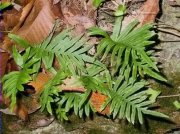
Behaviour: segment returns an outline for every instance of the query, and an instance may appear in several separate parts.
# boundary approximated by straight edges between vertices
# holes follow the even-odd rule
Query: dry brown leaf
[[[28,41],[32,44],[36,44],[42,42],[49,34],[51,32],[54,25],[55,20],[59,17],[62,21],[63,20],[63,16],[61,10],[61,9],[58,5],[54,5],[53,6],[52,1],[46,0],[31,0],[27,1],[29,2],[23,9],[20,17],[18,23],[14,26],[15,23],[13,23],[14,28],[12,29],[12,33],[16,34],[20,36]],[[3,48],[7,49],[8,51],[12,46],[14,44],[7,39],[5,39]],[[13,24],[8,24],[7,22],[8,26],[6,27],[8,27]]]
[[[137,10],[132,12],[130,16],[125,17],[124,21],[123,22],[124,27],[130,22],[135,19],[138,19],[140,23],[139,27],[140,26],[144,24],[149,23],[150,23],[154,22],[157,15],[159,11],[159,0],[148,0],[140,7],[142,8],[138,9]]]
[[[18,101],[15,107],[14,106],[14,110],[13,110],[16,115],[21,119],[24,121],[27,121],[28,119],[28,110],[26,106],[22,103],[20,99],[18,99]]]
[[[29,120],[28,119],[28,114],[31,114],[37,111],[40,107],[39,103],[38,102],[37,98],[33,97],[26,97],[26,99],[20,98],[17,99],[17,102],[13,109],[13,110],[12,112],[9,108],[1,109],[0,110],[2,112],[5,114],[14,115],[16,115],[21,119],[25,121]],[[9,105],[11,100],[8,98],[4,98],[4,95],[3,98],[3,104],[5,104],[7,108]]]
[[[8,60],[10,55],[6,52],[0,52],[0,65],[1,63],[0,68],[0,75],[1,79],[2,77],[5,73],[7,65]]]
[[[110,107],[108,106],[102,111],[101,112],[101,107],[105,101],[106,101],[108,97],[104,95],[97,92],[93,92],[91,96],[90,100],[93,106],[97,111],[98,112],[104,115],[108,115],[110,112]]]
[[[74,92],[72,91],[77,92],[85,92],[85,90],[83,86],[78,82],[77,81],[74,77],[69,77],[71,78],[66,78],[63,82],[63,84],[59,87],[63,90],[61,91],[71,91]]]
[[[67,2],[61,2],[62,4],[62,11],[64,16],[66,20],[70,25],[75,27],[75,33],[78,34],[84,33],[86,29],[90,27],[95,25],[96,21],[96,15],[97,17],[96,11],[93,7],[91,3],[90,3],[92,0],[89,1],[89,3],[87,3],[83,0],[66,0],[70,2],[67,5]]]
[[[15,63],[14,59],[10,59],[7,64],[6,69],[6,73],[5,71],[6,74],[12,71],[19,71],[20,70],[19,66]]]
[[[6,114],[15,115],[16,115],[23,120],[26,121],[28,120],[28,111],[27,107],[23,104],[21,99],[18,99],[16,104],[13,109],[13,110],[12,112],[9,108],[4,109],[0,109],[0,111]],[[11,101],[8,96],[7,98],[6,96],[6,99],[3,95],[3,104],[4,104],[8,107],[9,107]]]
[[[35,2],[33,1],[24,7],[23,10],[20,20],[19,24],[13,29],[14,33],[19,35],[23,38],[27,40],[31,43],[39,43],[46,38],[51,31],[53,27],[54,24],[53,24],[56,17],[53,14],[50,8],[50,4],[48,0],[36,0]],[[23,24],[23,25],[20,24],[24,23]]]
[[[51,76],[47,74],[43,73],[39,73],[36,79],[34,79],[36,80],[31,82],[27,85],[30,85],[34,87],[36,92],[34,93],[37,94],[41,93],[42,90],[44,85],[46,84],[44,83],[47,83],[51,78]]]
[[[17,25],[13,28],[12,32],[16,32],[18,29],[19,31],[19,29],[25,21],[25,20],[29,14],[33,7],[35,0],[33,0],[27,4],[23,9],[21,15],[21,16]]]
[[[6,31],[9,31],[13,29],[15,25],[17,25],[18,22],[21,14],[21,12],[19,12],[13,8],[14,9],[8,10],[5,12],[4,12],[2,16],[3,16],[3,20],[2,21],[4,25]]]
[[[27,85],[30,85],[34,87],[36,92],[35,94],[37,94],[41,93],[42,89],[43,91],[43,86],[53,77],[49,74],[45,73],[39,73],[36,79],[34,79],[36,80],[31,82]],[[65,83],[61,85],[59,89],[59,90],[68,91],[83,92],[85,91],[84,87],[80,86],[75,83],[76,82],[74,78],[72,77],[70,78],[68,78],[63,81]]]
[[[139,21],[140,19],[141,25],[148,23],[154,22],[157,15],[159,11],[159,0],[147,0],[144,4],[140,9],[140,16],[138,17]]]

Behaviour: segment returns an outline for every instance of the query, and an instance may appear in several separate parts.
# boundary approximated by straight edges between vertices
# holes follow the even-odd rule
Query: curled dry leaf
[[[22,103],[22,99],[18,99],[18,100],[12,111],[8,108],[4,109],[0,109],[0,111],[6,114],[12,115],[16,115],[23,120],[26,121],[28,120],[28,110],[26,106]],[[10,101],[9,97],[4,97],[3,95],[3,104],[4,104],[8,107],[10,103],[11,99]]]
[[[23,10],[19,23],[13,30],[14,32],[30,42],[31,43],[39,43],[41,42],[48,36],[52,29],[54,25],[54,23],[55,19],[59,16],[57,16],[56,17],[51,8],[51,2],[48,0],[35,0],[33,3],[33,0],[31,2],[23,8]],[[23,22],[23,26],[22,24]]]
[[[42,42],[49,34],[51,32],[54,25],[55,20],[59,17],[62,21],[63,20],[63,16],[61,11],[61,7],[57,5],[53,5],[52,2],[53,1],[45,0],[30,0],[32,1],[27,1],[29,2],[22,10],[20,18],[19,17],[15,19],[16,20],[15,22],[11,22],[9,18],[10,18],[9,15],[6,15],[6,19],[4,21],[9,23],[5,23],[7,28],[14,27],[11,32],[20,36],[28,41],[32,44],[36,44]],[[2,48],[3,48],[8,51],[12,49],[11,48],[13,44],[7,37],[4,41]],[[12,20],[14,20],[14,16],[16,15],[14,15]],[[18,23],[17,21],[18,18]]]
[[[85,92],[85,90],[83,86],[81,86],[81,84],[73,77],[69,77],[71,78],[66,78],[63,82],[63,84],[59,87],[63,90],[61,91],[68,91],[81,92]]]
[[[0,69],[0,78],[2,78],[5,73],[7,64],[9,58],[9,54],[5,52],[0,52],[0,64],[1,62]],[[3,100],[2,96],[1,91],[0,92],[0,102],[1,104]],[[0,86],[0,88],[1,88],[1,87]]]

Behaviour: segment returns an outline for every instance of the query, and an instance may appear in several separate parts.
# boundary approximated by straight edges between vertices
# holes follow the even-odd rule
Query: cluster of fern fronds
[[[94,36],[99,37],[100,40],[97,46],[97,53],[92,57],[88,52],[93,46],[88,44],[88,39],[82,35],[75,37],[71,35],[72,29],[66,29],[54,37],[54,32],[57,24],[55,24],[54,28],[50,35],[41,44],[35,45],[31,45],[27,42],[16,35],[10,34],[8,36],[24,48],[23,52],[18,51],[14,45],[13,50],[13,57],[16,63],[21,69],[18,71],[14,71],[7,74],[2,78],[3,86],[3,94],[11,99],[11,109],[16,103],[17,93],[25,90],[23,86],[36,79],[37,75],[41,72],[42,68],[47,72],[51,73],[53,77],[44,85],[42,90],[39,95],[39,98],[42,110],[47,110],[50,114],[54,114],[61,120],[68,120],[67,115],[73,110],[75,114],[81,117],[90,116],[90,114],[97,111],[90,100],[92,93],[100,93],[108,98],[103,103],[100,110],[102,111],[108,107],[110,117],[115,118],[125,118],[130,122],[134,124],[136,120],[143,124],[143,114],[166,118],[168,117],[161,113],[149,109],[149,106],[154,103],[158,94],[155,90],[148,88],[148,83],[145,78],[151,77],[160,81],[166,81],[159,73],[152,50],[150,49],[154,44],[153,38],[156,34],[153,30],[153,24],[147,24],[137,28],[138,22],[136,20],[130,23],[127,27],[122,30],[122,24],[123,16],[121,16],[116,18],[113,32],[109,34],[97,27],[89,28],[89,36]],[[72,91],[66,92],[62,86],[67,78],[73,78],[84,88],[83,92]],[[61,68],[55,68],[53,64],[56,58]],[[110,61],[109,64],[105,64],[105,61]]]

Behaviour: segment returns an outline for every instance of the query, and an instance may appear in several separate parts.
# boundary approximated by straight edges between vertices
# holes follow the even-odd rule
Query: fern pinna
[[[123,31],[121,28],[123,17],[121,16],[117,18],[117,19],[111,36],[100,28],[96,27],[90,29],[90,35],[100,35],[104,38],[101,38],[95,56],[90,56],[88,53],[92,46],[88,45],[88,39],[81,35],[74,37],[70,34],[73,29],[67,29],[61,32],[54,37],[53,38],[54,32],[57,26],[57,22],[55,25],[52,32],[50,34],[41,44],[35,45],[31,45],[17,35],[9,34],[9,37],[25,48],[23,53],[18,53],[17,49],[13,48],[13,56],[18,66],[20,66],[22,70],[15,72],[11,72],[3,77],[2,81],[3,83],[3,92],[6,96],[11,98],[12,105],[16,104],[16,96],[18,92],[24,90],[23,85],[28,84],[36,79],[39,73],[44,73],[40,70],[45,70],[46,73],[50,73],[52,77],[49,78],[49,81],[44,84],[39,95],[41,110],[46,110],[51,114],[55,113],[61,121],[68,120],[67,115],[73,110],[75,114],[80,117],[89,116],[94,112],[100,112],[91,100],[93,93],[99,93],[106,97],[106,101],[100,102],[101,111],[109,108],[107,115],[112,115],[113,118],[125,118],[130,122],[134,124],[136,119],[142,124],[143,122],[143,114],[153,115],[159,117],[167,118],[167,116],[161,113],[149,109],[149,106],[154,103],[158,94],[157,91],[148,89],[146,85],[147,82],[140,77],[146,74],[154,78],[162,81],[166,81],[160,74],[153,56],[147,47],[153,44],[152,38],[155,34],[153,31],[153,25],[149,24],[136,28],[138,21],[132,21]],[[73,78],[83,90],[79,91],[75,89],[67,92],[64,86],[68,78]],[[55,68],[53,63],[56,59],[61,67],[59,69]],[[110,55],[111,66],[100,61],[107,60]],[[11,83],[13,83],[13,89]]]

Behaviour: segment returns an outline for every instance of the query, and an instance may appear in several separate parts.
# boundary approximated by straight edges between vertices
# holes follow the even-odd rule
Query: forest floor
[[[44,112],[43,113],[39,111],[39,105],[33,97],[24,97],[23,102],[26,106],[30,115],[19,114],[19,117],[11,114],[3,114],[2,116],[4,128],[4,134],[25,134],[30,133],[34,134],[38,133],[67,134],[141,134],[176,134],[180,133],[180,113],[173,104],[173,102],[180,99],[180,29],[180,0],[118,0],[108,1],[103,4],[97,9],[92,5],[92,0],[87,1],[81,0],[27,0],[23,1],[19,0],[14,0],[14,6],[9,8],[3,12],[3,17],[0,22],[0,29],[1,33],[0,44],[0,52],[1,54],[0,63],[5,63],[1,65],[0,77],[6,73],[18,68],[10,58],[11,56],[11,49],[14,43],[6,36],[9,31],[22,37],[32,44],[36,44],[42,42],[49,34],[51,32],[54,25],[54,20],[60,19],[60,25],[57,31],[61,31],[63,29],[70,26],[74,26],[74,34],[77,35],[84,33],[89,28],[93,26],[97,26],[111,33],[115,19],[114,12],[120,4],[126,4],[127,8],[127,14],[124,19],[123,24],[124,28],[131,20],[136,19],[140,20],[140,25],[153,22],[157,23],[157,31],[159,38],[158,44],[154,47],[159,51],[157,53],[158,61],[161,62],[160,66],[162,74],[167,78],[169,84],[150,80],[149,79],[152,87],[161,91],[161,95],[157,98],[157,102],[153,105],[158,107],[158,111],[166,114],[171,118],[168,120],[160,120],[159,118],[147,117],[145,120],[145,125],[138,125],[140,124],[133,125],[124,120],[112,120],[101,114],[94,115],[93,118],[83,120],[73,115],[70,116],[70,121],[63,123],[59,122],[51,116]],[[22,121],[26,116],[30,117],[28,121]],[[92,44],[97,42],[96,38],[91,40]],[[10,0],[2,0],[2,2],[6,2]],[[95,50],[92,50],[93,55]]]

